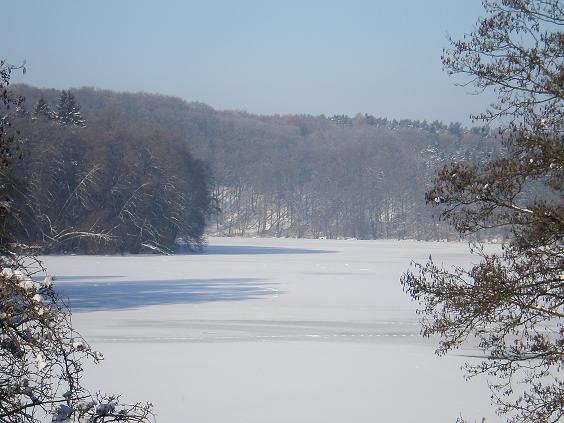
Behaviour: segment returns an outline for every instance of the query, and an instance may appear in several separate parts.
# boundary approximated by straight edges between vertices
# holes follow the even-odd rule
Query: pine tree
[[[59,99],[59,102],[57,106],[56,118],[59,123],[63,125],[84,127],[86,123],[82,116],[80,112],[80,107],[76,101],[72,93],[68,91],[63,90]]]
[[[41,97],[35,106],[32,112],[32,119],[39,119],[50,120],[54,118],[54,114],[45,100]]]

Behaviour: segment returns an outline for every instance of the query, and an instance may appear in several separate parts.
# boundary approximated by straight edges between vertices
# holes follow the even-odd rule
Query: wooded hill
[[[45,99],[44,104],[58,104],[58,108],[34,107],[31,113],[19,109],[11,119],[11,129],[19,131],[15,139],[21,140],[11,148],[18,156],[0,175],[0,182],[14,213],[3,225],[21,243],[44,252],[71,252],[86,253],[176,251],[180,245],[192,249],[202,246],[205,223],[213,207],[211,174],[206,165],[192,156],[184,139],[156,127],[115,117],[109,119],[97,114],[82,115],[79,105],[72,94],[58,92],[58,97]],[[65,108],[60,105],[66,95],[75,105]]]
[[[149,163],[139,168],[130,161],[134,157],[146,164],[144,142],[150,143],[152,149],[161,149],[159,170],[171,163],[179,172],[184,160],[188,170],[194,166],[190,154],[208,165],[214,180],[212,192],[217,207],[207,226],[208,234],[309,237],[402,238],[433,239],[448,237],[448,228],[432,218],[432,209],[424,204],[424,193],[440,167],[457,159],[480,161],[495,153],[492,138],[484,128],[467,129],[458,124],[404,120],[388,120],[367,115],[347,116],[259,116],[237,111],[219,111],[200,103],[189,103],[177,98],[143,93],[121,93],[89,88],[71,90],[88,125],[79,130],[87,141],[69,139],[64,152],[77,151],[76,161],[84,167],[81,175],[101,160],[114,160],[118,149],[123,162],[110,165],[150,179],[151,189],[144,194],[145,202],[163,195],[185,195],[192,188],[182,185],[169,184],[153,175]],[[53,108],[61,95],[60,91],[17,85],[12,88],[23,96],[29,113],[42,97]],[[191,153],[170,149],[171,142],[177,149],[181,140]],[[200,222],[210,208],[202,207],[198,216]],[[109,198],[100,198],[96,203],[112,202]],[[107,150],[103,154],[96,151],[102,144]],[[61,174],[57,183],[68,183]],[[107,216],[97,216],[96,222],[102,222]],[[34,131],[45,134],[44,128],[37,127]],[[163,214],[153,210],[155,220]],[[66,191],[72,192],[75,182]],[[56,160],[67,160],[59,155]],[[173,201],[164,201],[172,207]]]

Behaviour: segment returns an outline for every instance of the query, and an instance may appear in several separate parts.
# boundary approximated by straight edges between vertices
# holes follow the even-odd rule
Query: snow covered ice
[[[465,244],[399,241],[320,240],[211,238],[205,254],[166,256],[43,256],[48,271],[55,276],[55,288],[71,299],[74,325],[95,349],[104,352],[104,362],[87,370],[87,383],[104,391],[125,393],[124,401],[152,401],[159,422],[222,422],[239,423],[278,422],[454,422],[459,415],[471,421],[499,422],[489,404],[489,392],[484,378],[465,382],[460,366],[478,352],[469,347],[441,358],[434,356],[435,341],[421,338],[414,305],[402,291],[398,280],[413,258],[423,262],[431,252],[436,263],[467,264],[473,261]]]

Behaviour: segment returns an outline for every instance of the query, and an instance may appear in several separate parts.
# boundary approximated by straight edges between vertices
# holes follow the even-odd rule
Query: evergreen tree
[[[43,97],[41,97],[34,107],[32,114],[32,119],[39,119],[50,120],[54,118],[53,113],[46,101],[45,101]]]
[[[82,116],[80,112],[80,107],[76,101],[72,93],[68,91],[63,90],[59,99],[59,102],[57,106],[56,118],[59,123],[63,125],[84,127],[86,123]]]

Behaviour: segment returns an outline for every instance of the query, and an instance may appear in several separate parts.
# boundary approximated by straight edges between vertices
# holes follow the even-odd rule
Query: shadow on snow
[[[133,308],[155,305],[178,304],[183,304],[218,301],[239,301],[259,298],[278,293],[276,289],[269,287],[275,284],[261,282],[261,279],[249,278],[236,278],[232,279],[201,279],[117,282],[69,282],[56,286],[56,291],[64,301],[67,301],[73,311],[111,310]]]

